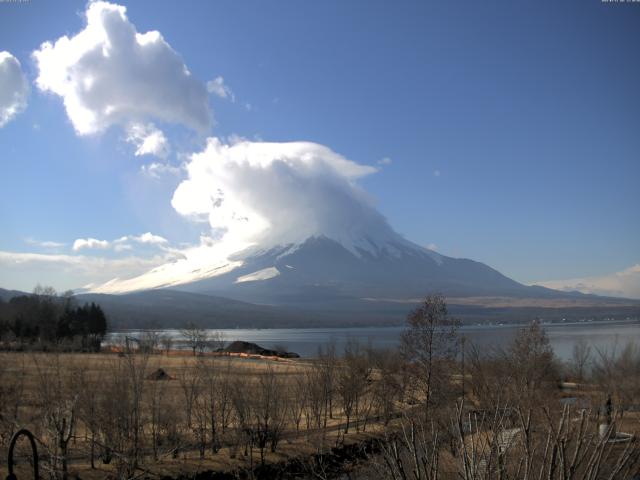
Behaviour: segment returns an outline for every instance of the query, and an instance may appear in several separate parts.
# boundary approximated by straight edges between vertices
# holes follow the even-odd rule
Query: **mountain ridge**
[[[223,274],[171,287],[179,290],[200,293],[217,294],[245,301],[274,304],[307,303],[302,300],[308,298],[312,290],[325,299],[330,294],[338,298],[358,298],[381,297],[402,299],[422,296],[428,292],[437,292],[449,296],[476,296],[561,297],[582,295],[556,291],[538,286],[526,286],[511,279],[485,264],[467,259],[458,259],[442,255],[406,241],[399,243],[386,243],[375,251],[360,249],[358,255],[346,248],[339,242],[324,236],[313,236],[302,243],[277,246],[272,248],[241,253],[231,259],[241,261],[241,265]],[[276,269],[267,278],[238,282],[238,279],[262,272],[268,269]],[[300,303],[294,299],[299,296]]]
[[[136,278],[123,281],[113,280],[92,292],[76,292],[77,301],[99,303],[109,315],[112,328],[178,328],[188,321],[211,328],[242,328],[399,325],[426,294],[439,293],[447,297],[451,314],[468,323],[506,322],[524,322],[536,319],[559,321],[568,319],[640,317],[640,301],[601,297],[520,284],[487,265],[473,260],[448,257],[410,242],[386,227],[378,237],[361,236],[355,240],[348,235],[337,239],[315,234],[302,242],[257,246],[240,249],[220,261],[203,254],[201,262],[162,266]],[[0,290],[0,299],[16,293]],[[186,277],[179,277],[180,272],[188,272]]]
[[[180,328],[190,321],[204,328],[296,328],[384,326],[402,325],[408,313],[420,303],[419,298],[396,301],[385,299],[375,300],[346,298],[320,306],[316,305],[305,305],[294,307],[285,307],[254,304],[216,296],[164,289],[115,295],[105,294],[76,294],[79,303],[92,302],[99,303],[107,315],[111,330]],[[447,299],[450,314],[464,323],[522,323],[537,319],[545,321],[578,321],[586,318],[601,319],[624,319],[628,317],[640,317],[640,301],[592,296],[585,296],[580,299],[549,299],[525,299],[480,297],[476,298],[451,297]],[[4,290],[0,288],[0,298],[29,294],[25,292]]]

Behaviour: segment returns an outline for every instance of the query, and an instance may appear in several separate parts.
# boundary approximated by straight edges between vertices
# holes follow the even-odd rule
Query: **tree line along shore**
[[[64,351],[99,352],[108,327],[106,315],[98,304],[92,302],[79,305],[72,292],[66,292],[60,296],[53,288],[37,286],[32,294],[14,296],[5,302],[0,297],[0,346],[3,350]]]

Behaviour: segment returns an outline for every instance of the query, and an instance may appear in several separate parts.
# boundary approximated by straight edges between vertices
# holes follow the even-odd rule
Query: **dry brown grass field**
[[[206,470],[228,471],[255,466],[262,462],[256,439],[246,439],[246,428],[273,430],[278,437],[277,448],[271,448],[271,432],[263,452],[265,463],[279,463],[294,457],[304,457],[333,446],[358,442],[380,432],[379,409],[373,405],[373,398],[358,401],[362,411],[351,413],[349,432],[345,435],[346,417],[335,392],[330,407],[327,399],[317,396],[315,408],[301,397],[319,385],[320,370],[312,361],[286,359],[207,355],[194,356],[189,353],[135,354],[99,353],[94,354],[44,353],[6,353],[0,353],[0,379],[3,383],[4,409],[8,411],[15,405],[15,425],[4,425],[2,464],[6,466],[5,452],[9,432],[21,427],[30,428],[38,440],[41,459],[60,454],[56,446],[54,416],[74,418],[74,430],[70,436],[67,454],[69,474],[87,478],[120,477],[128,467],[126,459],[119,462],[118,454],[131,454],[125,446],[118,452],[114,447],[109,465],[103,462],[108,437],[121,435],[127,438],[135,410],[139,409],[140,434],[137,470],[153,476],[175,475]],[[124,424],[113,426],[114,432],[99,432],[101,426],[93,427],[86,416],[88,408],[96,422],[110,422],[115,417]],[[211,450],[211,417],[218,424],[216,453]],[[27,450],[18,448],[23,461],[16,468],[25,474]],[[156,379],[154,374],[161,369],[169,378]],[[265,395],[272,395],[271,404],[260,404]],[[92,437],[94,453],[94,469],[90,463]],[[138,389],[140,397],[138,407],[134,398]],[[371,382],[376,373],[365,372]],[[252,418],[238,418],[246,413]],[[265,385],[265,377],[273,384]],[[200,442],[205,450],[201,455]]]
[[[0,353],[0,452],[4,467],[10,437],[20,428],[28,428],[37,438],[42,478],[123,478],[214,478],[340,478],[347,473],[353,479],[477,480],[546,478],[552,480],[627,480],[640,471],[640,443],[636,434],[640,431],[640,349],[632,345],[614,355],[589,358],[586,351],[576,351],[572,361],[561,365],[554,356],[544,332],[536,323],[521,332],[506,351],[480,351],[469,344],[463,358],[451,348],[461,345],[454,333],[418,322],[403,339],[402,351],[375,351],[350,342],[339,356],[330,346],[313,359],[295,359],[212,353],[120,351],[97,353]],[[29,474],[29,453],[23,440],[17,451],[19,479]]]

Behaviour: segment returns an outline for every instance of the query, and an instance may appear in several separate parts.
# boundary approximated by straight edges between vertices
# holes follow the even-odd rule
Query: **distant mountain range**
[[[139,289],[135,285],[149,285],[149,275],[123,282],[113,281],[91,292],[77,294],[79,301],[96,301],[106,311],[114,328],[152,328],[179,327],[188,321],[213,328],[254,327],[295,327],[400,324],[412,308],[428,293],[442,293],[447,297],[451,313],[467,322],[520,322],[540,318],[547,320],[577,320],[587,318],[623,318],[640,316],[640,301],[563,292],[537,286],[524,286],[484,264],[466,259],[451,258],[413,244],[393,232],[381,238],[359,238],[356,242],[319,235],[302,242],[245,250],[229,258],[230,263],[219,268],[204,268],[184,282],[178,277],[171,277],[172,265],[150,272],[153,288]],[[17,293],[0,289],[0,298],[8,298]]]

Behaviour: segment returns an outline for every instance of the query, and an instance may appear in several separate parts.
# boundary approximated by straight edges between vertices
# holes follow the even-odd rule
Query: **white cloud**
[[[377,161],[377,163],[380,165],[389,165],[394,161],[389,157],[385,157]]]
[[[84,249],[106,249],[113,248],[117,252],[133,249],[129,242],[137,242],[135,243],[157,246],[163,246],[168,244],[168,240],[165,238],[158,235],[154,235],[150,231],[137,236],[133,235],[122,236],[110,242],[106,240],[101,240],[93,238],[80,238],[75,240],[72,248],[75,252]]]
[[[164,245],[168,243],[167,239],[161,236],[153,234],[151,232],[147,232],[137,236],[131,235],[123,236],[113,241],[114,244],[123,244],[127,242],[136,242],[140,244],[157,245]]]
[[[134,256],[129,256],[122,258],[108,258],[80,255],[44,254],[0,251],[0,284],[9,284],[14,288],[30,291],[37,283],[54,286],[60,290],[79,287],[88,283],[103,283],[114,279],[138,275],[160,265],[165,264],[176,258],[175,254],[165,253],[146,258]]]
[[[58,254],[30,253],[0,251],[0,284],[6,284],[18,288],[30,290],[37,283],[54,285],[57,289],[75,288],[88,284],[102,284],[106,282],[118,282],[121,278],[135,277],[162,265],[170,265],[179,260],[185,258],[185,254],[180,250],[170,247],[167,238],[148,232],[137,235],[126,235],[110,241],[91,238],[79,238],[72,244],[72,251],[77,252],[84,250],[101,250],[100,254],[94,253],[90,255],[81,253],[69,254]],[[26,238],[25,243],[43,248],[58,248],[66,245],[63,243],[47,241],[41,242],[31,238]],[[186,245],[186,251],[193,250],[194,245]],[[198,262],[202,264],[203,256],[199,255]]]
[[[558,280],[539,282],[535,284],[555,289],[566,291],[579,291],[583,293],[640,299],[640,264],[636,264],[624,270],[607,275],[578,278],[566,280]]]
[[[30,237],[25,239],[25,242],[30,245],[49,249],[62,248],[67,244],[61,242],[49,241],[39,241]]]
[[[153,155],[164,159],[169,155],[170,151],[169,143],[163,132],[156,127],[153,123],[144,124],[134,122],[129,125],[127,131],[127,141],[136,147],[135,156],[148,155]]]
[[[0,128],[7,124],[12,118],[26,108],[29,86],[26,77],[22,71],[20,62],[11,54],[6,51],[0,51]]]
[[[438,246],[435,243],[431,243],[427,245],[426,248],[433,251],[437,251],[438,250]]]
[[[153,178],[158,179],[165,175],[170,175],[177,176],[184,170],[180,167],[174,166],[168,163],[153,162],[152,164],[144,165],[140,168],[143,174]]]
[[[84,249],[106,249],[110,247],[110,243],[105,240],[100,240],[93,238],[88,238],[84,239],[80,238],[74,241],[72,248],[75,252]]]
[[[225,82],[223,76],[219,76],[214,79],[207,82],[206,86],[209,93],[212,93],[221,98],[230,100],[235,103],[235,96],[233,92],[229,86]]]
[[[133,250],[133,246],[131,244],[123,243],[116,243],[113,248],[115,252],[118,252],[129,251]]]
[[[150,119],[185,125],[200,132],[207,131],[212,121],[206,88],[189,71],[181,58],[156,30],[140,34],[127,17],[125,7],[107,2],[89,2],[86,12],[86,27],[74,36],[64,36],[53,42],[45,42],[33,53],[38,69],[37,85],[40,90],[54,93],[62,97],[69,118],[78,134],[83,135],[101,132],[113,125],[120,125],[126,128],[132,122],[146,124]]]
[[[207,220],[212,228],[224,232],[226,240],[288,242],[302,240],[318,233],[345,239],[356,237],[366,229],[390,230],[383,217],[375,210],[366,194],[354,183],[358,178],[376,172],[376,168],[351,161],[322,145],[308,142],[277,143],[240,141],[231,145],[223,144],[218,138],[210,138],[205,151],[193,155],[185,167],[189,177],[178,185],[171,203],[178,213],[199,220]]]

